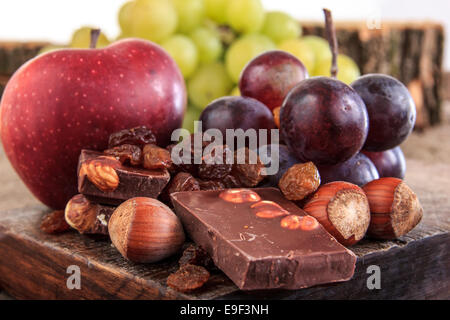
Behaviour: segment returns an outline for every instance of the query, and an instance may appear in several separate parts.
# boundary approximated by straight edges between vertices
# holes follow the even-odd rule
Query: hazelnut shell
[[[405,235],[418,225],[423,216],[423,209],[417,196],[401,179],[395,178],[384,178],[370,182],[362,188],[367,195],[369,201],[371,213],[371,222],[368,231],[368,236],[375,239],[393,240]]]
[[[131,199],[120,205],[114,212],[108,224],[109,234],[112,242],[121,254],[127,259],[137,263],[152,263],[160,261],[178,252],[185,240],[185,237],[182,225],[179,219],[166,205],[155,199],[139,197]]]

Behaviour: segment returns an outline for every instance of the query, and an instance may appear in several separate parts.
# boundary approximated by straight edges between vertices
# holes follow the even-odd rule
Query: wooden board
[[[408,183],[418,194],[425,209],[425,216],[420,225],[408,235],[396,241],[364,241],[351,249],[358,255],[356,273],[351,281],[295,291],[241,292],[220,272],[215,272],[205,287],[191,294],[181,294],[169,288],[165,284],[168,275],[176,270],[178,256],[158,264],[140,265],[126,262],[108,241],[81,236],[73,232],[58,236],[45,235],[39,231],[38,226],[42,216],[47,210],[44,206],[0,212],[0,286],[12,296],[18,298],[45,299],[222,299],[226,298],[245,299],[406,299],[450,299],[450,192],[448,188],[450,179],[450,164],[428,164],[413,161],[408,163],[409,169]],[[68,290],[66,284],[68,275],[65,270],[73,264],[81,268],[81,290]],[[381,267],[381,290],[369,290],[366,284],[368,276],[367,269],[371,264]]]

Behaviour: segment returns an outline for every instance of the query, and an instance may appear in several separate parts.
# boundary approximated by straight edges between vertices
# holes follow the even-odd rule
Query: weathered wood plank
[[[425,216],[420,225],[408,235],[396,241],[378,241],[366,240],[351,249],[358,255],[357,269],[354,278],[348,282],[322,286],[296,291],[241,292],[220,272],[215,273],[205,287],[198,291],[190,294],[181,294],[166,287],[165,283],[168,275],[177,268],[177,257],[153,265],[140,265],[127,262],[117,252],[108,241],[71,233],[55,236],[46,235],[40,232],[38,226],[42,215],[48,210],[44,207],[37,207],[7,211],[0,214],[0,286],[15,298],[75,299],[221,299],[225,298],[330,299],[414,299],[423,298],[444,299],[450,297],[450,190],[447,190],[450,174],[450,164],[438,164],[428,165],[421,162],[409,162],[409,171],[408,182],[417,192],[425,209]],[[81,290],[69,290],[66,286],[67,277],[66,270],[69,265],[78,265],[82,271]],[[368,275],[366,271],[369,265],[378,265],[381,269],[381,290],[368,290],[366,284]]]
[[[0,42],[0,74],[5,75],[11,75],[23,64],[30,59],[36,56],[42,48],[49,44],[45,42]]]

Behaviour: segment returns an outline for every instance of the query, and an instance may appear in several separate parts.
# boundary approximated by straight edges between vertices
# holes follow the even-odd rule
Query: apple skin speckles
[[[119,130],[144,125],[152,129],[157,137],[158,144],[163,145],[169,144],[172,131],[181,126],[186,106],[186,91],[184,81],[179,70],[173,60],[158,46],[143,40],[123,40],[103,49],[67,49],[41,55],[22,66],[11,79],[4,92],[0,107],[0,133],[5,151],[14,168],[33,194],[46,205],[55,209],[61,209],[76,192],[76,171],[78,157],[82,148],[91,149],[106,149],[109,134]]]

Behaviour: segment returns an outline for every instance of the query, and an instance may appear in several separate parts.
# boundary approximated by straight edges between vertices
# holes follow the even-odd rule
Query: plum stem
[[[323,9],[325,16],[325,20],[327,36],[330,47],[330,49],[332,53],[332,58],[331,75],[333,78],[337,78],[338,71],[337,58],[339,53],[338,50],[338,43],[336,34],[336,30],[334,25],[331,11],[328,9]]]
[[[90,48],[92,49],[96,49],[98,40],[100,35],[101,31],[100,29],[91,29],[90,36]]]

